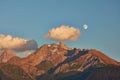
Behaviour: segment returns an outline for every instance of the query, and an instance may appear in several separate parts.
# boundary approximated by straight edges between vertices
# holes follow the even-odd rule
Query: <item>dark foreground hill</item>
[[[9,64],[0,64],[0,80],[35,80],[33,78],[22,69],[18,66]]]

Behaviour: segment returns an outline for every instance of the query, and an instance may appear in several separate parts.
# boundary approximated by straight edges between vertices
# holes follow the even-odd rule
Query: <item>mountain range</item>
[[[120,80],[120,62],[118,62],[115,60],[107,56],[103,53],[97,50],[93,49],[85,49],[71,48],[62,43],[57,44],[53,43],[54,44],[45,44],[36,50],[35,52],[24,58],[20,58],[19,56],[15,55],[12,50],[4,50],[0,55],[0,80]]]

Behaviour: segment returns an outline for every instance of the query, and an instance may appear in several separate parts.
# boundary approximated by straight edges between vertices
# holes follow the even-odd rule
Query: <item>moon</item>
[[[88,25],[86,24],[84,24],[83,27],[86,31],[88,29]]]

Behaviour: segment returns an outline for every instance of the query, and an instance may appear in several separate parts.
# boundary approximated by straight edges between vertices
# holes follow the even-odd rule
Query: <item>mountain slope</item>
[[[30,76],[30,75],[26,73],[18,66],[7,64],[0,64],[0,79],[3,80],[36,80]]]
[[[6,50],[2,52],[0,56],[0,63],[5,63],[13,57],[16,56],[11,50]]]
[[[120,63],[112,59],[100,52],[96,50],[87,50],[83,51],[76,49],[68,51],[68,53],[64,56],[68,56],[67,57],[64,61],[60,63],[56,66],[48,71],[56,74],[62,72],[76,71],[80,71],[81,72],[92,66],[99,64],[104,64],[106,65],[111,64],[116,66],[120,66]]]
[[[92,54],[98,57],[102,60],[107,64],[111,64],[115,65],[120,66],[120,63],[107,56],[101,52],[93,49],[89,52]]]
[[[93,66],[89,68],[83,72],[74,71],[73,73],[73,71],[65,73],[59,73],[55,75],[56,74],[48,74],[42,75],[36,79],[39,80],[119,80],[120,78],[120,67],[113,65],[103,65],[105,66],[101,65],[101,67],[97,65],[95,66]]]
[[[89,50],[85,50],[85,49],[83,50],[74,48],[74,49],[69,50],[65,50],[68,51],[63,55],[61,55],[67,58],[64,58],[64,61],[58,63],[56,66],[48,67],[48,69],[45,69],[49,71],[47,72],[43,75],[42,74],[39,78],[38,76],[38,80],[53,80],[57,74],[63,73],[62,74],[62,75],[67,74],[67,76],[71,77],[71,74],[78,73],[80,73],[81,76],[81,73],[87,70],[91,67],[95,66],[99,66],[99,67],[101,66],[106,68],[107,66],[109,69],[108,71],[112,69],[112,68],[113,67],[109,68],[109,65],[114,65],[112,66],[120,67],[120,63],[116,61],[105,55],[101,52],[93,49]],[[117,80],[118,78],[120,75],[119,75],[118,74],[119,72],[117,74],[118,76],[113,75],[114,74],[110,73],[111,75],[107,75],[107,77],[109,77],[112,75],[116,78]],[[42,66],[41,67],[42,64],[43,63],[39,64],[39,69],[40,67],[42,68],[44,66],[45,68],[45,65]],[[54,80],[56,80],[63,80],[63,79],[57,78],[57,79]],[[70,79],[73,80],[81,80],[79,79]],[[107,79],[104,77],[103,79],[109,80],[108,78]],[[95,70],[98,68],[93,68],[93,70]],[[101,72],[103,69],[104,68],[101,68]],[[87,80],[92,80],[88,78]],[[104,72],[100,73],[103,74],[104,74]],[[86,78],[88,77],[84,75]],[[64,79],[65,80],[69,80],[68,79]],[[49,62],[48,60],[47,62]],[[47,64],[46,62],[45,64]],[[91,73],[90,71],[89,73]],[[97,80],[96,78],[95,80]]]
[[[65,60],[66,58],[67,57],[63,55],[67,52],[68,47],[64,46],[66,45],[60,44],[46,44],[42,46],[37,50],[37,51],[25,58],[14,57],[7,62],[10,64],[12,64],[20,66],[22,69],[28,73],[29,73],[34,76],[43,74],[45,71],[37,67],[42,64],[41,63],[45,62],[44,61],[48,62],[46,61],[50,62],[55,66],[59,63]]]

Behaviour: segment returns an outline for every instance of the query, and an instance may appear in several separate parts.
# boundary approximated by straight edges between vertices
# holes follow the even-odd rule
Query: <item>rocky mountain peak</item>
[[[59,42],[59,47],[60,47],[66,50],[72,50],[72,48],[68,47],[68,46],[61,42]]]
[[[0,63],[5,63],[13,57],[16,56],[18,55],[16,55],[10,50],[5,50],[1,53],[0,58]]]
[[[65,44],[61,42],[58,44],[54,44],[56,43],[50,44],[45,44],[42,46],[35,52],[24,58],[20,58],[15,55],[11,50],[5,50],[5,51],[1,53],[0,58],[0,63],[4,63],[9,64],[16,65],[22,68],[24,71],[33,76],[37,76],[43,74],[47,72],[48,73],[58,74],[62,72],[63,73],[74,71],[83,72],[89,68],[96,65],[101,66],[101,64],[104,65],[109,65],[120,66],[120,63],[112,59],[101,52],[97,50],[93,49],[85,49],[81,50],[80,48],[76,48],[72,49],[65,45]]]
[[[70,50],[73,50],[61,42],[58,44],[54,44],[56,43],[50,44],[45,44],[38,49],[35,53],[37,53],[39,55],[48,55],[50,52],[51,54],[58,53],[59,55],[59,52]]]

